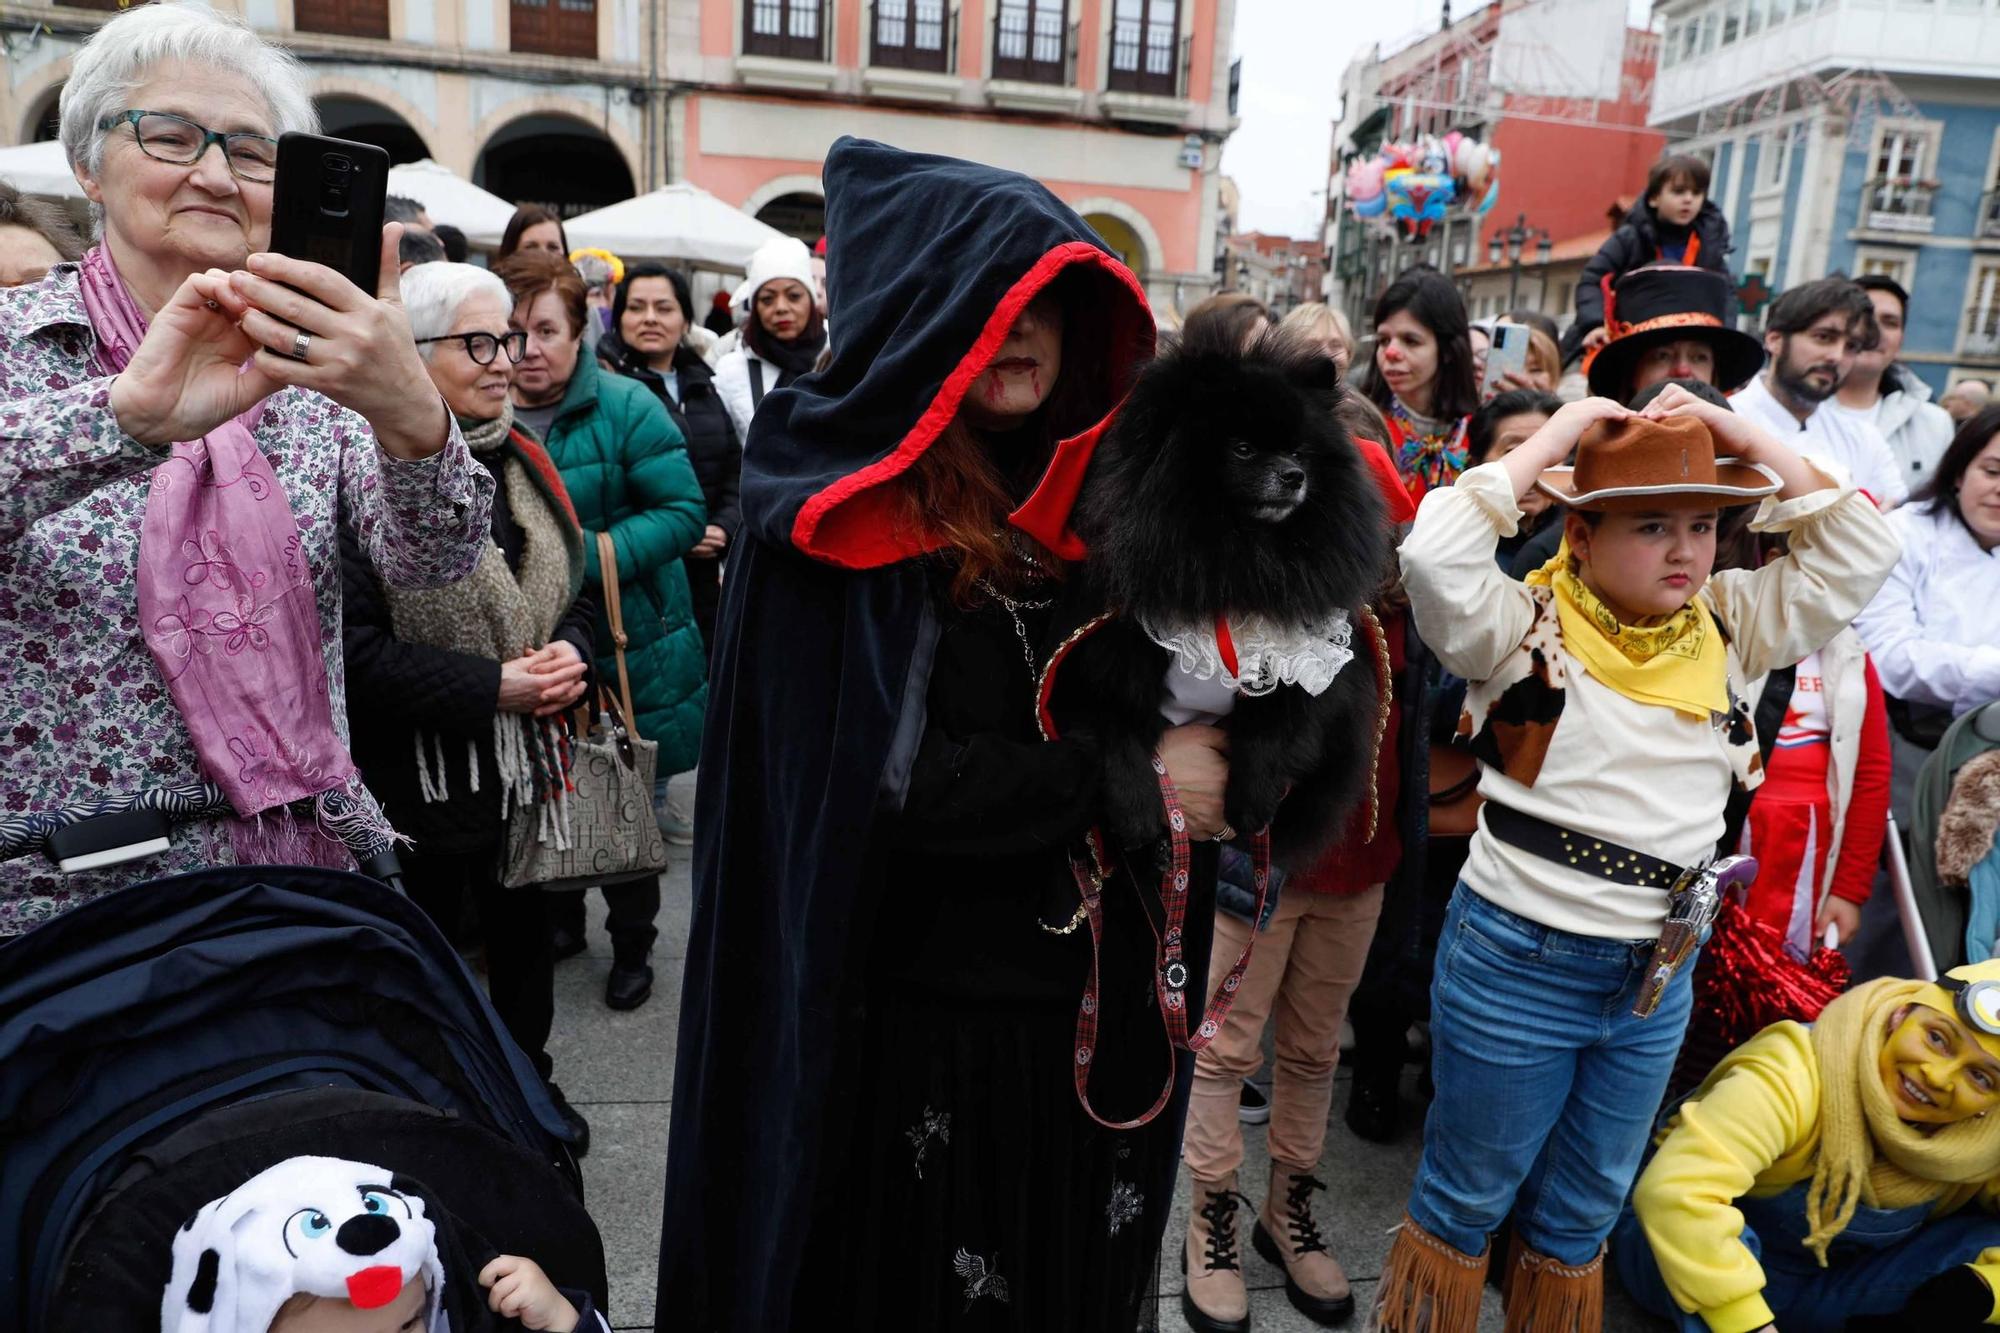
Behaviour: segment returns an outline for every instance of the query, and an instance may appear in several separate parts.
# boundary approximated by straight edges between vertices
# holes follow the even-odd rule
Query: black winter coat
[[[664,378],[624,345],[616,330],[610,330],[599,341],[598,356],[614,372],[640,381],[653,391],[680,430],[703,493],[709,522],[720,527],[734,540],[741,522],[738,495],[743,451],[729,415],[714,386],[714,371],[684,342],[675,353],[674,368],[680,376],[681,398],[677,403],[667,389]]]
[[[363,549],[344,526],[342,540],[344,645],[352,755],[370,789],[380,800],[392,824],[423,853],[470,853],[497,846],[501,835],[500,786],[491,740],[501,675],[500,661],[452,650],[408,643],[395,638],[385,590]],[[435,803],[422,800],[415,760],[417,736],[442,739],[448,773],[448,799]],[[574,644],[588,668],[593,661],[592,625],[596,612],[596,599],[588,591],[579,595],[551,636]],[[492,534],[512,569],[518,570],[526,535],[513,519],[504,484],[494,490]],[[482,773],[477,793],[466,780],[466,741],[475,744]]]
[[[1699,240],[1695,266],[1727,275],[1731,240],[1727,222],[1713,200],[1706,200],[1689,228],[1672,227],[1659,222],[1651,207],[1641,200],[1586,265],[1576,287],[1576,320],[1564,337],[1565,360],[1586,333],[1604,323],[1604,281],[1608,276],[1614,285],[1618,278],[1638,267],[1663,261],[1662,245],[1684,246],[1690,232]]]

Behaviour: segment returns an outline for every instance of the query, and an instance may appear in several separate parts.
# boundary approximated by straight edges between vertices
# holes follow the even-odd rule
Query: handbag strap
[[[638,736],[626,655],[627,637],[623,624],[616,550],[611,534],[601,531],[595,534],[607,617],[612,637],[624,723],[630,735]]]

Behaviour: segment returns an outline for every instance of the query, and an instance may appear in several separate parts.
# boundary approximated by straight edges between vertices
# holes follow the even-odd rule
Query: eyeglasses
[[[188,167],[198,162],[212,144],[221,144],[228,169],[239,179],[259,183],[270,183],[276,175],[277,139],[253,133],[219,133],[174,114],[135,110],[105,116],[98,124],[99,130],[110,130],[121,124],[131,124],[142,152],[156,160]]]
[[[519,363],[527,350],[528,335],[525,331],[514,330],[504,335],[479,332],[438,336],[416,340],[418,345],[442,342],[460,342],[469,356],[478,366],[492,365],[503,346],[511,363]]]

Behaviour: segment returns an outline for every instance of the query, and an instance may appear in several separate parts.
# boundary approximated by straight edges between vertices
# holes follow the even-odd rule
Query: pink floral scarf
[[[203,774],[224,791],[239,818],[232,826],[232,848],[241,862],[349,866],[349,853],[378,848],[393,836],[335,729],[314,587],[294,514],[270,464],[252,435],[265,407],[260,403],[196,440],[177,442],[152,475],[142,526],[135,588],[142,635],[195,745]],[[81,292],[97,341],[97,368],[108,375],[122,372],[144,337],[147,322],[103,246],[90,249],[81,266]],[[298,822],[285,807],[310,798],[316,818]]]

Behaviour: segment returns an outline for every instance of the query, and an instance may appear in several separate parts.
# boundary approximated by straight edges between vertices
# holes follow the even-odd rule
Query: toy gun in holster
[[[1759,865],[1754,857],[1737,855],[1684,870],[1669,891],[1668,914],[1653,948],[1646,977],[1641,985],[1631,1013],[1638,1018],[1650,1017],[1657,1009],[1674,978],[1701,945],[1717,917],[1728,892],[1754,879]]]

